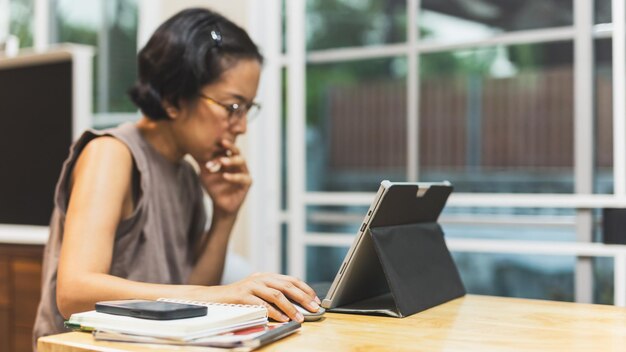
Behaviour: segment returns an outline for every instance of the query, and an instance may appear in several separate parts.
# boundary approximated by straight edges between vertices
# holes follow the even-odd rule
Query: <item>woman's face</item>
[[[234,104],[245,105],[253,101],[256,96],[261,67],[258,61],[251,59],[240,59],[230,68],[225,71],[218,81],[204,86],[201,90],[202,97],[181,106],[172,122],[172,130],[176,138],[179,147],[183,153],[190,154],[201,166],[218,156],[223,156],[225,152],[221,140],[226,139],[234,143],[238,135],[245,133],[247,128],[246,115],[230,117],[230,112],[223,105],[230,105]]]

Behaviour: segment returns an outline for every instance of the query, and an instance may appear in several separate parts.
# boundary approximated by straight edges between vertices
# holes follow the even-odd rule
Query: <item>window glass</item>
[[[288,81],[287,76],[287,69],[283,68],[281,71],[281,86],[282,106],[281,113],[282,111],[281,122],[281,139],[280,143],[281,157],[281,210],[287,210],[288,180],[288,173],[287,134],[288,125],[287,112],[287,100],[288,96],[287,91],[287,85]]]
[[[402,42],[406,41],[406,0],[307,0],[306,5],[306,44],[307,50],[327,49],[331,48],[376,45]]]
[[[354,62],[308,65],[307,70],[307,128],[306,133],[307,155],[307,191],[362,191],[375,192],[383,178],[402,182],[406,177],[406,58],[396,58],[367,60]]]
[[[133,85],[137,75],[136,61],[137,45],[137,13],[136,0],[85,0],[81,1],[69,0],[57,0],[51,9],[53,15],[51,40],[56,43],[67,42],[96,46],[96,56],[94,60],[94,111],[100,113],[123,112],[135,112],[136,108],[127,96],[128,89]]]
[[[289,262],[289,238],[288,225],[284,223],[281,226],[280,240],[281,252],[281,256],[280,269],[282,274],[289,274],[288,260]]]
[[[307,232],[323,233],[349,235],[356,235],[370,206],[349,206],[308,206],[306,209]],[[372,192],[378,191],[373,189]]]
[[[420,181],[451,180],[457,192],[552,193],[573,193],[573,46],[571,42],[553,43],[484,48],[472,50],[424,54],[420,60],[420,117],[419,121],[420,149],[419,155]]]
[[[560,242],[576,242],[575,210],[563,208],[535,208],[477,207],[461,207],[447,206],[444,210],[439,222],[440,222],[447,238],[466,238],[520,240]]]
[[[286,5],[285,0],[281,0],[281,34],[282,32],[281,41],[281,51],[284,55],[286,52],[287,48],[286,19]]]
[[[575,256],[560,256],[500,253],[485,253],[465,252],[453,252],[454,258],[468,293],[567,301],[573,301]],[[464,238],[561,242],[576,242],[576,221],[574,209],[556,208],[495,208],[473,207],[446,207],[440,221],[447,239]]]
[[[452,252],[452,254],[468,293],[501,296],[556,300],[565,301],[573,301],[575,257],[567,256],[543,256],[508,254]],[[307,268],[306,281],[311,282],[333,281],[333,280],[348,250],[348,247],[308,246],[307,251]],[[595,271],[602,270],[602,285],[596,285],[596,297],[598,302],[605,302],[612,299],[612,283],[607,282],[608,277],[605,272],[606,268],[597,266]]]
[[[594,23],[598,24],[601,23],[612,23],[611,6],[611,0],[595,0],[594,5],[594,15],[595,19]]]
[[[18,37],[20,41],[20,47],[33,47],[34,3],[34,0],[10,0],[9,4],[10,8],[10,16],[9,33]]]
[[[322,234],[330,236],[335,235],[341,235],[351,239],[356,235],[367,211],[370,206],[307,206],[306,211],[306,232]],[[338,269],[347,253],[348,247],[308,246],[306,254],[307,255],[306,266],[307,270],[306,274],[308,282],[324,282],[333,281]]]
[[[543,193],[574,193],[574,50],[572,41],[560,41],[419,54],[419,181],[451,180],[456,192]],[[306,141],[307,191],[346,191],[375,192],[381,179],[404,180],[407,173],[406,57],[339,63],[309,63],[307,69],[307,126]],[[421,0],[418,21],[420,40],[432,43],[451,43],[486,39],[499,34],[573,26],[573,0]],[[452,253],[470,293],[573,301],[576,257],[563,256],[489,253]],[[308,0],[307,5],[307,51],[406,42],[406,1]],[[448,238],[470,238],[564,242],[576,242],[576,209],[460,207],[448,206],[439,220]],[[613,190],[612,60],[611,38],[595,39],[594,64],[594,191],[609,195]],[[367,206],[315,206],[306,207],[306,231],[349,239],[356,234]],[[306,278],[311,281],[331,281],[349,248],[308,245]],[[594,258],[594,303],[613,303],[613,259]],[[594,24],[611,23],[611,0],[594,0]]]
[[[463,282],[468,293],[499,296],[566,301],[573,301],[575,257],[565,256],[537,256],[515,254],[469,253],[453,252],[453,257],[457,265]]]
[[[469,293],[568,301],[574,301],[574,283],[575,257],[519,254],[476,253],[454,252],[453,256]],[[491,216],[490,220],[502,221],[502,225],[456,224],[451,220],[455,218],[448,215],[443,226],[447,238],[519,239],[518,240],[576,242],[574,209],[507,209],[503,208],[498,211],[501,215]],[[593,303],[613,304],[613,258],[593,257]],[[479,214],[471,216],[474,221],[480,221],[489,215],[485,209],[475,208]],[[502,214],[506,212],[536,214],[531,216],[519,215],[507,220]],[[543,219],[544,225],[533,225],[526,222]],[[457,209],[456,210],[465,212],[469,209]]]
[[[595,257],[593,261],[594,286],[593,291],[593,303],[602,304],[614,304],[614,262],[613,258],[601,257]]]
[[[569,26],[573,25],[573,0],[521,0],[499,1],[469,0],[465,1],[449,0],[422,0],[420,14],[418,22],[420,37],[424,40],[448,43],[484,39],[502,33],[523,30],[539,29],[553,27]]]
[[[348,247],[308,246],[306,252],[306,281],[310,283],[321,282],[332,282],[348,250]]]
[[[595,143],[596,147],[594,187],[596,193],[613,193],[613,113],[612,56],[612,40],[609,38],[605,39],[600,39],[595,41],[594,59],[595,63],[595,100],[594,104],[595,112]]]

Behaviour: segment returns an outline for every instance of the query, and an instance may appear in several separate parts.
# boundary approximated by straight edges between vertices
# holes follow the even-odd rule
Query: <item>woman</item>
[[[92,309],[97,301],[134,298],[152,299],[167,297],[206,301],[266,305],[271,318],[279,321],[304,320],[289,299],[314,312],[320,302],[311,288],[298,279],[278,274],[255,274],[234,284],[219,286],[230,232],[251,183],[246,163],[235,143],[236,137],[246,132],[246,117],[257,105],[253,102],[259,81],[262,56],[245,31],[220,15],[205,9],[188,9],[177,14],[160,26],[138,56],[139,78],[129,95],[144,114],[139,122],[100,132],[88,131],[73,145],[57,185],[50,237],[45,253],[42,295],[34,330],[34,338],[64,331],[63,320],[73,313]],[[202,198],[203,188],[213,201],[213,215],[208,232]],[[188,154],[201,166],[198,174],[183,157]]]

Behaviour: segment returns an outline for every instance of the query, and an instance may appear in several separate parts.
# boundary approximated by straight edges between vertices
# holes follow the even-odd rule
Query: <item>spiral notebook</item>
[[[98,330],[93,332],[93,336],[95,340],[104,341],[128,342],[148,344],[193,346],[204,347],[235,348],[240,352],[252,350],[278,340],[299,330],[302,325],[296,321],[291,321],[286,323],[277,323],[270,325],[257,326],[196,339],[188,341],[181,341],[120,333]]]
[[[65,324],[68,328],[89,331],[102,330],[121,333],[186,341],[209,336],[253,326],[263,325],[267,323],[268,312],[264,306],[225,304],[162,298],[158,301],[174,302],[206,306],[208,310],[206,316],[171,320],[152,320],[109,314],[93,311],[72,314]]]

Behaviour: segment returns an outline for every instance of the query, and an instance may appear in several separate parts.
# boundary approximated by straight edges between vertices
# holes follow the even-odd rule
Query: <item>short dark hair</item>
[[[138,78],[135,84],[129,91],[130,98],[143,114],[154,120],[169,119],[162,104],[164,100],[178,108],[181,100],[190,100],[196,98],[204,85],[217,81],[223,73],[240,59],[253,59],[262,64],[263,58],[255,44],[243,29],[216,12],[202,8],[192,8],[181,11],[159,26],[148,42],[138,55]]]

